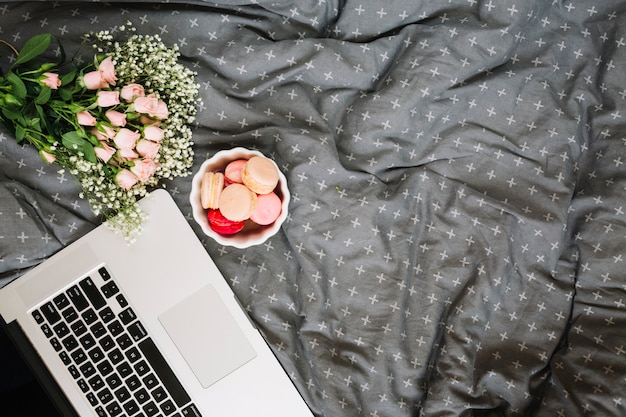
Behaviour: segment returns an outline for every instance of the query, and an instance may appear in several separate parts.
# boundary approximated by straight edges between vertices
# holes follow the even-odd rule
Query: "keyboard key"
[[[98,320],[98,317],[94,310],[90,308],[82,313],[82,317],[85,322],[85,323],[88,327]]]
[[[89,392],[90,389],[88,383],[83,379],[79,379],[77,382],[78,385],[82,392],[85,393]]]
[[[106,302],[98,289],[95,285],[90,277],[88,277],[82,280],[81,280],[79,284],[84,293],[97,311],[101,308],[106,305]]]
[[[132,374],[133,372],[132,366],[127,362],[123,362],[117,366],[116,369],[121,378],[125,378]]]
[[[89,379],[88,382],[93,391],[98,391],[104,387],[105,387],[105,383],[99,375],[96,375]]]
[[[108,360],[104,360],[98,364],[97,367],[99,371],[102,376],[106,376],[110,374],[110,373],[114,371],[114,369],[110,362]]]
[[[125,350],[132,346],[132,340],[128,334],[124,333],[125,334],[120,335],[116,340],[119,347],[123,350]]]
[[[116,299],[120,307],[124,308],[128,306],[128,303],[126,299],[123,294],[118,294],[116,297]]]
[[[87,394],[87,398],[89,402],[92,406],[94,406],[98,405],[99,402],[97,398],[94,393],[90,392]],[[97,415],[100,416],[106,416],[105,414],[101,414],[97,412]]]
[[[102,390],[97,393],[97,395],[100,400],[102,404],[106,404],[114,399],[113,395],[109,389],[105,387]]]
[[[68,352],[70,352],[76,348],[77,346],[78,348],[78,343],[76,339],[73,335],[70,335],[66,337],[66,338],[62,340],[63,345]]]
[[[171,400],[167,400],[161,404],[160,405],[161,410],[165,416],[170,416],[175,410],[176,412],[176,407]]]
[[[61,320],[61,316],[52,302],[47,302],[41,307],[41,311],[42,313],[45,317],[50,325],[54,325],[56,323],[60,320]]]
[[[71,353],[71,356],[75,363],[78,365],[82,364],[84,361],[88,359],[87,355],[85,353],[82,349],[78,349]]]
[[[117,286],[115,282],[111,281],[102,286],[101,289],[102,294],[107,298],[110,298],[116,294],[119,293],[119,289]]]
[[[114,392],[114,394],[118,401],[122,403],[131,398],[131,395],[127,388],[128,387],[122,386]]]
[[[75,308],[73,307],[69,307],[61,312],[61,313],[63,317],[68,323],[72,323],[73,322],[77,319],[79,318],[78,314]]]
[[[111,277],[110,273],[108,271],[105,267],[101,267],[98,271],[101,277],[104,281],[108,281]]]
[[[96,371],[95,367],[89,362],[85,363],[79,367],[81,374],[86,378],[88,378],[94,375]]]
[[[98,417],[108,417],[106,412],[102,406],[97,406],[95,410]]]
[[[159,386],[151,392],[151,394],[153,398],[158,404],[167,398],[167,394],[163,388],[164,387]]]
[[[132,347],[125,352],[125,354],[128,360],[132,363],[136,362],[138,360],[142,357],[139,351],[136,347]]]
[[[37,324],[42,324],[44,321],[44,317],[40,310],[34,310],[31,314]]]
[[[108,410],[107,411],[111,417],[115,417],[119,415],[123,412],[123,410],[119,404],[120,403],[114,402],[104,407]]]
[[[159,411],[159,410],[156,404],[152,401],[150,401],[143,406],[143,410],[146,414],[149,417],[155,416]]]
[[[107,384],[111,389],[115,389],[121,385],[122,385],[123,381],[116,375],[118,374],[112,374],[105,379]]]
[[[89,350],[88,355],[94,363],[96,363],[103,359],[104,359],[105,355],[99,347],[95,347],[90,352]]]
[[[119,318],[123,324],[127,325],[133,321],[137,318],[133,310],[129,307],[124,310],[118,315]]]
[[[82,346],[85,350],[89,350],[90,349],[96,345],[96,342],[94,338],[91,334],[87,333],[79,339],[80,342]]]
[[[133,340],[138,341],[142,339],[147,336],[147,333],[145,329],[142,324],[138,321],[132,324],[128,327],[128,331],[131,336]]]
[[[72,302],[78,311],[81,311],[88,307],[88,302],[82,293],[78,285],[74,285],[67,290],[66,293],[71,302]]]
[[[134,394],[135,399],[137,400],[139,404],[143,404],[144,403],[150,399],[150,395],[149,394],[145,388],[141,388],[136,392]]]
[[[117,348],[116,348],[107,354],[109,359],[114,365],[118,363],[124,359],[124,357],[121,351]]]
[[[182,413],[183,417],[202,417],[201,413],[200,412],[194,404],[190,404],[189,406],[185,407],[182,411]]]
[[[63,351],[59,353],[59,356],[63,364],[67,366],[71,364],[71,360],[67,353],[68,352]]]
[[[60,338],[62,338],[70,333],[70,331],[66,324],[64,322],[60,322],[54,326],[53,329],[56,335]]]
[[[69,371],[71,376],[75,379],[77,379],[80,377],[80,373],[77,368],[73,365],[71,365],[68,367],[68,371]]]
[[[134,391],[143,385],[140,384],[142,383],[136,375],[131,375],[125,382],[126,386],[132,391]]]
[[[115,314],[113,312],[110,307],[106,307],[99,311],[99,315],[103,322],[106,323],[110,322],[111,320],[115,318]]]
[[[97,322],[92,325],[90,329],[93,334],[96,338],[99,338],[103,336],[107,333],[106,329],[102,323],[101,322]]]
[[[134,368],[138,375],[141,376],[145,375],[150,369],[148,365],[145,361],[146,360],[141,360],[141,361],[135,364],[134,363]]]
[[[64,294],[59,294],[59,295],[53,298],[53,301],[58,310],[62,310],[66,308],[70,304],[68,299],[66,295]]]
[[[41,327],[41,329],[44,334],[47,338],[49,338],[53,336],[53,332],[48,324],[43,324]]]
[[[79,337],[80,336],[84,334],[87,330],[87,328],[82,320],[78,320],[70,325],[70,327],[75,336]]]
[[[139,404],[138,406],[137,402],[131,399],[131,400],[123,404],[123,407],[125,411],[128,415],[133,415],[138,412],[140,411]]]
[[[50,342],[53,348],[56,352],[60,352],[63,348],[63,347],[59,341],[58,339],[53,337],[53,338],[50,339]]]
[[[102,348],[105,352],[107,352],[113,348],[115,347],[115,342],[111,337],[111,336],[107,334],[99,340],[99,343]]]
[[[156,376],[152,373],[150,373],[143,378],[143,381],[145,385],[148,389],[152,389],[158,386],[159,382]]]
[[[176,404],[180,407],[190,402],[191,399],[173,372],[171,368],[156,346],[151,338],[146,338],[139,343],[139,347],[154,370],[160,378],[169,393]]]
[[[124,328],[118,320],[113,321],[107,325],[107,327],[113,336],[115,337],[121,334],[124,330]]]

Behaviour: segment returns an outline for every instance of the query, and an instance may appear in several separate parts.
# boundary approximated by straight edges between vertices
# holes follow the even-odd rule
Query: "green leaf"
[[[25,136],[25,132],[24,128],[20,125],[18,123],[15,127],[15,134],[17,143],[21,142],[24,138]]]
[[[2,114],[9,120],[16,120],[20,118],[21,114],[21,112],[16,107],[12,106],[6,106],[2,108]]]
[[[75,153],[82,152],[85,158],[89,161],[95,163],[96,161],[96,156],[95,151],[93,147],[86,138],[81,135],[78,132],[75,131],[66,133],[62,137],[62,143],[66,148]]]
[[[60,77],[61,83],[61,85],[67,85],[71,84],[74,80],[78,71],[74,70]]]
[[[6,76],[7,80],[12,87],[12,92],[15,97],[22,99],[26,97],[27,91],[26,87],[24,83],[20,77],[16,74],[10,71]]]
[[[51,34],[41,34],[33,37],[26,42],[20,51],[17,60],[14,62],[14,66],[22,64],[30,61],[35,58],[41,54],[49,47],[51,40]]]
[[[96,163],[97,159],[96,158],[96,154],[93,146],[87,146],[83,147],[83,152],[86,160],[90,161],[88,162]]]
[[[72,97],[72,90],[69,88],[59,88],[57,91],[62,100],[67,101],[71,101]]]
[[[38,96],[35,101],[37,105],[41,105],[45,104],[50,100],[51,94],[51,89],[46,87],[45,87],[43,88],[42,88]]]
[[[85,143],[85,139],[80,135],[74,131],[73,132],[69,132],[62,135],[62,142],[65,147],[74,152],[82,151]]]

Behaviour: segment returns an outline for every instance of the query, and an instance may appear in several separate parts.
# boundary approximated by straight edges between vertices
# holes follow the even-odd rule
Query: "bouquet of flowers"
[[[125,39],[120,40],[108,31],[85,34],[85,41],[91,42],[95,50],[93,61],[82,65],[46,62],[41,63],[37,60],[50,46],[52,38],[49,34],[36,35],[24,44],[8,72],[0,77],[0,119],[18,142],[26,140],[37,148],[45,162],[56,163],[76,177],[82,189],[81,197],[86,197],[95,215],[102,215],[113,230],[122,232],[129,238],[140,232],[144,214],[136,201],[161,180],[188,175],[193,160],[191,124],[194,120],[199,102],[195,73],[178,62],[179,54],[177,46],[167,47],[157,35],[137,35],[131,25],[120,27],[116,33]]]

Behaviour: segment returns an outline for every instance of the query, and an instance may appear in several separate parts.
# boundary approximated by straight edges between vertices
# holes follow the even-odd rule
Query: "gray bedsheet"
[[[179,43],[185,64],[197,71],[203,102],[194,131],[195,169],[216,150],[239,146],[255,148],[272,157],[287,176],[292,194],[289,217],[279,234],[264,244],[243,250],[220,246],[203,235],[190,218],[190,177],[165,184],[317,416],[626,416],[626,252],[626,124],[626,1],[610,0],[599,2],[450,0],[446,2],[346,0],[240,2],[4,2],[0,3],[0,37],[18,47],[31,35],[49,30],[70,50],[77,49],[83,32],[115,28],[130,19],[142,34],[159,33],[167,43]],[[0,278],[14,278],[98,224],[70,177],[43,163],[34,150],[0,131]],[[2,50],[0,62],[6,69],[8,51]]]

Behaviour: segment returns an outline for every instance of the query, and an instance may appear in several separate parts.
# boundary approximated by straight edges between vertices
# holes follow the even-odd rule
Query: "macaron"
[[[250,218],[251,215],[256,208],[257,200],[257,195],[244,185],[242,184],[231,184],[224,188],[221,193],[219,200],[219,210],[224,217],[232,221],[244,221]]]
[[[248,188],[257,194],[266,194],[273,191],[276,187],[278,183],[278,170],[274,162],[265,157],[254,156],[248,160],[242,169],[242,181]]]
[[[219,200],[222,191],[224,187],[224,174],[220,172],[204,172],[201,182],[200,194],[202,207],[206,209],[214,209],[218,208]]]
[[[250,220],[260,225],[268,225],[274,222],[279,216],[282,210],[282,204],[281,199],[273,192],[266,194],[261,194],[257,196],[257,205],[255,210],[250,217]]]
[[[217,233],[224,235],[229,235],[237,233],[243,229],[246,221],[232,221],[226,218],[221,214],[220,210],[214,209],[208,209],[208,215],[209,227]]]
[[[239,184],[243,183],[242,178],[242,172],[243,166],[247,163],[247,159],[239,159],[231,162],[226,166],[224,174],[226,179],[231,183],[239,183]]]

